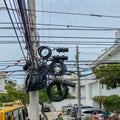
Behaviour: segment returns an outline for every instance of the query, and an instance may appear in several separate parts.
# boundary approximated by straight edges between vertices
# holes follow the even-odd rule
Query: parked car
[[[75,106],[79,106],[76,104],[69,104],[65,106],[62,106],[61,108],[61,112],[66,114],[70,115],[71,111],[71,109]]]
[[[43,111],[46,112],[50,112],[51,110],[50,104],[48,103],[43,103]]]
[[[76,113],[77,115],[78,110],[78,106],[76,107],[72,107],[71,111],[70,112],[71,117],[75,117]],[[91,106],[87,106],[83,105],[82,107],[81,105],[81,109],[87,109],[92,108],[97,109],[95,107]]]
[[[65,114],[67,114],[68,109],[71,109],[72,107],[72,105],[65,105],[67,106],[62,106],[61,108],[61,112]]]
[[[92,108],[89,108],[85,109],[81,109],[81,120],[85,120],[87,118],[85,117],[90,117],[91,118],[93,112],[96,111],[98,114],[99,119],[101,119],[102,114],[103,116],[104,111],[99,109]]]
[[[67,109],[67,115],[70,115],[73,108],[78,108],[78,104],[74,104],[74,106],[72,106],[72,107]],[[83,106],[82,103],[81,106]]]

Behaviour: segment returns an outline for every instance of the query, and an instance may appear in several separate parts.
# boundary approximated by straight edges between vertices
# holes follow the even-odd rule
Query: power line
[[[14,25],[12,17],[8,8],[7,4],[8,3],[4,0],[4,3],[8,12],[8,14],[9,16],[13,27],[17,38],[19,44],[23,55],[25,59],[25,55],[21,45],[20,40],[18,36],[18,34],[15,28],[15,25]]]
[[[52,44],[51,45],[55,44],[53,45],[57,44],[61,45],[59,44],[68,45],[66,46],[71,45],[79,45],[84,46],[85,49],[87,47],[83,45],[87,45],[92,47],[90,48],[99,48],[99,45],[101,49],[103,47],[101,46],[106,46],[115,45],[115,43],[114,42],[110,42],[104,41],[105,42],[99,41],[78,41],[74,40],[70,41],[66,41],[62,40],[63,41],[41,41],[41,44],[45,45],[46,44],[50,44],[48,45]],[[16,41],[0,41],[0,44],[18,44],[18,42]],[[98,45],[96,47],[90,46],[92,45]],[[25,43],[21,41],[21,44],[23,44]],[[118,44],[116,45],[120,45],[120,43],[116,43]],[[119,46],[115,47],[117,48]]]
[[[42,25],[47,26],[61,27],[65,27],[64,30],[65,28],[69,29],[74,27],[77,28],[88,28],[93,29],[91,28],[96,29],[109,29],[107,30],[112,29],[114,30],[115,28],[117,30],[118,29],[119,31],[120,28],[114,27],[98,26],[90,26],[86,25],[88,26],[79,25],[65,24],[54,24],[50,23],[52,24],[46,24],[48,23],[45,24],[41,23],[43,24],[37,23],[35,24],[38,26],[44,26]],[[9,22],[0,22],[0,24],[6,24],[7,25],[12,23]],[[16,22],[18,23],[14,22],[14,24],[23,24],[20,22]],[[31,24],[30,22],[29,24]]]
[[[40,27],[42,28],[37,27],[36,29],[39,30],[46,30],[53,31],[51,30],[62,31],[115,31],[120,30],[120,28],[44,28]],[[0,27],[0,29],[3,29],[1,30],[5,29],[9,30],[14,29],[14,28],[12,27]],[[16,29],[21,30],[25,29],[22,27],[15,27],[15,30]]]
[[[84,13],[79,13],[75,12],[77,13],[73,12],[69,12],[59,11],[53,11],[43,10],[45,11],[41,10],[28,10],[27,8],[27,11],[34,11],[39,12],[52,14],[56,14],[69,15],[79,16],[83,16],[96,17],[103,18],[101,17],[108,18],[120,18],[120,16],[110,15],[101,14],[97,14],[91,13],[92,14]],[[15,9],[9,8],[9,10],[17,10]],[[3,9],[3,8],[2,7],[2,9]]]
[[[90,37],[83,37],[85,36],[81,37],[77,36],[78,37],[72,36],[49,36],[45,35],[47,36],[38,36],[41,38],[60,38],[73,39],[101,39],[112,40],[116,39],[116,38],[112,37],[96,37],[92,36],[94,37],[88,36]],[[10,36],[9,36],[5,35],[7,36],[1,35],[0,38],[15,38],[17,37],[12,35]],[[24,36],[18,36],[19,38]],[[34,36],[29,36],[32,37],[36,37]],[[120,38],[117,38],[117,39],[120,39]],[[54,42],[55,42],[55,41],[54,40]]]
[[[16,14],[14,12],[15,12],[15,11],[14,11],[13,12],[16,23],[17,23],[17,17],[20,23],[21,21],[21,19],[18,11],[17,10],[16,13]],[[24,29],[20,29],[20,26],[23,27],[23,24],[18,24],[17,25],[20,32],[21,36],[24,35]],[[14,0],[13,0],[13,4],[16,10],[17,9],[18,7],[18,5],[16,1]],[[10,0],[9,1],[12,8],[12,4]],[[23,36],[23,40],[24,42],[24,38]],[[17,13],[17,15],[18,16],[16,17],[16,16]],[[16,27],[13,28],[16,29]]]
[[[100,43],[98,44],[115,44],[115,42],[113,41],[104,41],[104,38],[103,41],[92,41],[94,40],[90,41],[86,40],[85,41],[81,40],[70,40],[72,41],[68,40],[69,41],[65,40],[60,41],[56,40],[50,41],[51,40],[47,41],[49,40],[41,41],[41,43],[47,43],[48,42],[49,44],[53,43],[51,44],[55,43],[59,43],[62,44],[60,43],[65,44],[69,43],[70,44],[74,42],[77,44],[78,42],[80,44],[81,42],[81,45],[87,44],[91,45],[90,44]],[[0,44],[14,44],[19,43],[17,41],[13,40],[11,41],[7,40],[3,41],[5,40],[0,40]],[[24,41],[21,41],[21,43],[24,43]],[[119,42],[116,44],[119,45]],[[91,39],[93,38],[89,38],[87,39]],[[82,39],[81,36],[80,39]],[[4,37],[7,38],[9,37]],[[10,37],[13,38],[15,37]],[[85,37],[84,39],[86,39]],[[61,38],[61,37],[60,36],[60,38]],[[64,36],[64,38],[65,38],[65,37]],[[73,38],[72,37],[72,39],[73,39]],[[101,37],[101,39],[102,39],[102,38]]]
[[[56,14],[62,14],[69,15],[73,15],[77,16],[75,15],[80,16],[85,16],[98,17],[105,17],[108,18],[106,17],[111,18],[120,18],[120,16],[108,15],[98,14],[94,14],[80,13],[67,12],[59,11],[49,11],[45,10],[47,11],[36,10],[34,11],[38,12],[50,13],[51,15],[51,13]]]

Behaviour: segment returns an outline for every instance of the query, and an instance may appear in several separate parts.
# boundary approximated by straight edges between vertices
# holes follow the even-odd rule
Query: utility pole
[[[78,109],[77,120],[80,120],[81,118],[81,94],[80,81],[80,77],[79,64],[79,54],[78,45],[76,48],[76,57],[77,71],[77,81],[78,79],[77,83],[79,84],[77,84],[78,98]]]
[[[37,44],[36,37],[32,37],[35,36],[36,36],[36,15],[35,11],[36,13],[35,8],[35,0],[28,0],[28,6],[29,12],[28,10],[29,15],[27,16],[29,16],[30,32],[31,40],[32,41],[31,44],[33,55],[31,56],[33,61],[32,60],[33,64],[32,68],[33,74],[33,81],[36,81],[38,78],[38,67],[37,63],[38,65],[37,60]],[[39,91],[37,90],[38,91],[33,91],[29,92],[30,97],[29,110],[29,119],[32,120],[39,120]]]

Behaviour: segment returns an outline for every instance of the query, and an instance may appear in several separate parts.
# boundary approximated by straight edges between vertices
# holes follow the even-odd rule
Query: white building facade
[[[81,103],[84,105],[89,105],[94,106],[99,108],[100,106],[99,104],[94,101],[93,102],[93,97],[96,96],[109,96],[115,94],[120,96],[120,87],[115,88],[117,89],[112,89],[108,90],[105,85],[100,84],[100,80],[94,78],[96,77],[92,74],[86,77],[82,78],[81,77],[80,83],[81,83],[80,87],[81,89],[80,93],[81,91]],[[100,56],[95,60],[97,61],[94,61],[92,67],[96,67],[96,66],[101,64],[102,63],[120,63],[120,44],[117,43],[120,41],[120,40],[117,39],[117,41],[115,41],[115,43],[112,47],[107,50]],[[72,103],[77,103],[78,101],[77,96],[77,85],[76,87],[76,88],[72,88],[72,90],[70,87],[70,93],[77,99],[69,100],[65,100],[61,102],[61,105],[65,103],[67,104]],[[120,37],[120,31],[116,32],[119,33],[119,34],[117,34],[116,38],[120,38]],[[89,79],[89,80],[86,79],[90,78]],[[76,83],[77,84],[77,80]]]
[[[6,91],[5,87],[7,83],[6,77],[7,73],[5,72],[0,72],[0,93],[6,93]]]

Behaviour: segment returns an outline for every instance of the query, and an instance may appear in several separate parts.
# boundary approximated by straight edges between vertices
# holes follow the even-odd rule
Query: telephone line
[[[92,14],[84,13],[79,13],[75,12],[77,13],[73,12],[69,12],[59,11],[53,11],[43,10],[45,11],[41,10],[35,10],[31,9],[33,10],[25,9],[28,11],[35,11],[36,12],[47,13],[52,14],[50,13],[55,14],[69,15],[80,16],[85,16],[96,17],[103,18],[101,17],[108,18],[120,18],[120,16],[110,15],[101,14],[97,14],[91,13]],[[9,8],[9,10],[17,10],[15,9]],[[2,8],[3,10],[3,7]],[[19,9],[18,8],[18,10],[19,10]]]
[[[116,39],[116,38],[112,37],[90,37],[92,36],[88,37],[82,37],[76,36],[78,37],[72,36],[49,36],[45,35],[47,36],[38,36],[41,38],[58,38],[62,39],[60,38],[73,39],[108,39],[106,40],[111,39],[109,40],[113,39],[112,40]],[[11,36],[7,36],[1,35],[0,38],[15,38],[17,37],[12,35]],[[18,37],[21,38],[19,37],[24,37],[22,36],[16,36]],[[34,36],[29,36],[32,37],[36,37]],[[120,38],[117,38],[117,39],[120,39]],[[54,40],[54,42],[55,42],[55,41]]]
[[[103,29],[101,28],[106,29],[120,29],[120,28],[113,27],[109,27],[101,26],[102,27],[98,26],[87,26],[75,25],[65,24],[67,25],[63,24],[46,24],[48,23],[44,24],[37,23],[36,25],[40,26],[38,25],[44,26],[42,25],[47,26],[55,26],[59,27],[57,26],[62,27],[69,28],[74,27],[78,27],[87,28],[91,28],[96,29],[94,28],[99,29]],[[7,24],[5,25],[10,24],[12,23],[9,22],[0,22],[0,24]],[[20,22],[18,22],[16,23],[15,21],[14,24],[24,24]],[[30,22],[29,24],[31,24]]]
[[[51,30],[62,31],[80,31],[78,30],[83,31],[113,31],[120,30],[120,28],[38,28],[38,27],[35,29],[40,30],[46,30],[53,31]],[[4,30],[2,29],[9,29],[7,30],[11,29],[14,29],[13,27],[0,27],[0,29]],[[15,29],[17,29],[22,30],[25,28],[21,27],[15,27]],[[21,34],[21,36],[22,36],[22,35]]]

